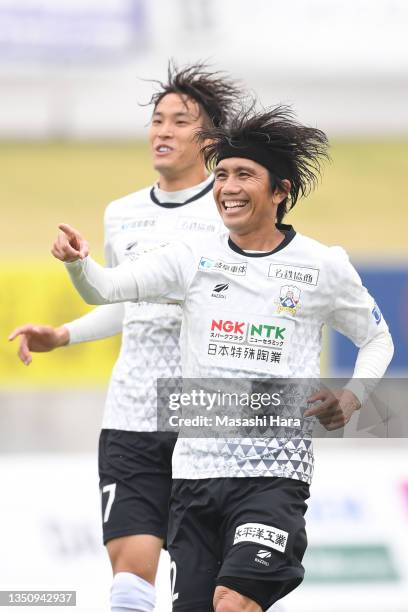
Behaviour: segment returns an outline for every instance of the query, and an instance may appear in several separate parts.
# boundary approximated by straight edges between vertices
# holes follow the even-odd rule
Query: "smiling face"
[[[254,161],[244,158],[235,157],[225,159],[218,163],[215,170],[214,196],[218,210],[226,227],[234,234],[240,235],[245,234],[274,232],[277,206],[286,196],[286,192],[276,189],[273,193],[271,189],[269,173],[265,167]],[[287,181],[283,181],[286,187]]]
[[[204,163],[200,151],[200,147],[195,138],[196,131],[203,127],[204,116],[197,102],[188,97],[173,93],[169,93],[163,97],[154,109],[149,132],[149,139],[153,156],[153,165],[162,178],[170,180],[184,177],[185,181],[190,175],[197,184],[205,178]],[[162,187],[162,179],[159,183]]]

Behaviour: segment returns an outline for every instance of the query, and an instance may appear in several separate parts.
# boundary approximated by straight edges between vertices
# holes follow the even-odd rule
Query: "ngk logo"
[[[245,322],[239,322],[227,320],[212,320],[211,331],[223,331],[227,333],[231,333],[244,335]]]

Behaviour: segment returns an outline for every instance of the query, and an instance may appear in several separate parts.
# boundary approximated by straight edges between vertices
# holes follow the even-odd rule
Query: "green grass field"
[[[111,200],[150,184],[155,179],[147,147],[142,144],[89,144],[46,143],[42,144],[0,144],[2,231],[0,245],[0,343],[0,384],[9,386],[52,385],[85,385],[106,383],[119,347],[119,338],[81,345],[49,354],[35,355],[33,364],[25,369],[15,357],[17,343],[9,344],[6,340],[8,334],[15,326],[28,322],[47,323],[57,325],[79,316],[89,309],[74,291],[60,263],[52,258],[50,250],[59,222],[66,222],[79,229],[90,242],[92,253],[103,261],[103,210]],[[382,262],[394,257],[406,260],[408,249],[408,215],[406,178],[408,174],[408,141],[390,142],[336,142],[332,149],[332,163],[327,164],[320,188],[306,200],[300,201],[287,219],[301,232],[329,244],[342,244],[355,259],[370,257]]]

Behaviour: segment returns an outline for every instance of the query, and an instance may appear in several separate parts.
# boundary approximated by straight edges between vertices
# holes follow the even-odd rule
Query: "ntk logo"
[[[222,283],[215,285],[214,289],[213,287],[212,297],[222,299],[226,299],[227,296],[224,294],[228,291],[229,287],[229,283]]]
[[[265,324],[260,324],[256,325],[251,323],[249,334],[252,338],[260,337],[263,338],[272,338],[276,340],[284,340],[284,333],[286,329],[282,327]]]

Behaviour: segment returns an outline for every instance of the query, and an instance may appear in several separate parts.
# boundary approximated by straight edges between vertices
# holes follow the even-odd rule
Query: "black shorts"
[[[139,432],[102,429],[99,442],[99,471],[102,512],[103,538],[104,544],[117,537],[142,534],[153,535],[166,540],[168,520],[168,510],[171,487],[171,459],[177,437],[174,433],[156,432]]]
[[[197,480],[174,480],[171,499],[168,538],[168,549],[171,556],[171,579],[174,611],[213,612],[212,603],[215,587],[221,585],[228,587],[257,602],[265,610],[300,584],[304,575],[302,560],[307,544],[304,515],[307,508],[306,500],[309,496],[309,485],[294,479],[267,477],[249,478],[220,478]]]

